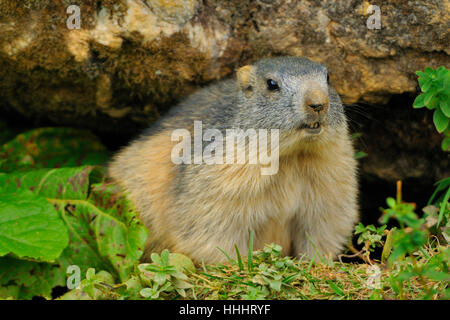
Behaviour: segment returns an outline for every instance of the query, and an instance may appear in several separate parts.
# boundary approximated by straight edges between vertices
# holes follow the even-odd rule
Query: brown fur
[[[323,255],[337,256],[357,219],[356,193],[357,187],[353,150],[350,141],[339,137],[325,142],[318,148],[317,144],[306,145],[286,155],[281,155],[279,172],[272,176],[261,176],[259,165],[219,165],[205,166],[202,176],[189,182],[190,194],[198,196],[179,208],[172,192],[175,182],[175,166],[170,159],[170,153],[174,143],[170,139],[170,132],[165,132],[130,147],[120,154],[110,168],[110,175],[120,181],[129,191],[145,224],[151,230],[147,244],[146,255],[165,248],[190,255],[197,263],[203,259],[211,262],[224,260],[224,255],[215,247],[219,247],[233,255],[235,243],[244,254],[248,248],[249,230],[253,229],[255,233],[254,249],[259,249],[272,242],[282,245],[284,254],[296,255],[303,252],[312,258],[316,253],[314,247]],[[194,234],[186,237],[185,233],[190,231]],[[125,171],[122,164],[128,164]],[[331,227],[335,232],[328,232]]]
[[[186,254],[196,262],[219,262],[227,259],[217,248],[218,246],[233,256],[235,244],[243,255],[247,253],[250,229],[254,231],[254,248],[259,249],[272,242],[282,245],[284,254],[295,255],[305,254],[310,257],[325,256],[335,257],[342,249],[358,218],[356,163],[346,123],[336,126],[324,125],[322,134],[310,137],[302,130],[281,132],[280,136],[278,173],[273,175],[261,175],[261,166],[257,164],[188,165],[183,173],[171,160],[171,151],[176,142],[171,141],[172,130],[180,126],[183,114],[168,118],[159,132],[138,140],[120,152],[109,167],[109,174],[128,191],[150,233],[147,243],[145,256],[148,260],[149,253],[165,249]],[[328,94],[313,86],[307,91],[309,101],[328,104]],[[191,130],[192,121],[201,115],[186,114],[186,127]],[[208,105],[199,103],[196,110],[207,110]]]

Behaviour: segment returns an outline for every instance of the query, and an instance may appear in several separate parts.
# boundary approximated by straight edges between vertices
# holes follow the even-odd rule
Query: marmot
[[[233,255],[236,244],[243,255],[247,253],[251,229],[254,233],[254,248],[259,249],[271,242],[281,245],[285,255],[315,257],[320,256],[335,257],[342,250],[358,218],[357,191],[357,165],[344,111],[340,98],[329,82],[327,68],[304,57],[278,57],[264,59],[238,69],[235,78],[223,80],[199,90],[182,101],[133,142],[118,153],[109,165],[108,174],[128,192],[149,232],[144,258],[163,249],[186,254],[196,262],[223,262],[227,258],[217,247]],[[172,160],[174,146],[179,143],[173,140],[172,133],[178,129],[185,129],[193,136],[194,121],[201,121],[203,128],[211,128],[224,136],[227,129],[276,129],[280,132],[278,144],[268,148],[278,155],[278,171],[274,174],[261,174],[262,164],[249,163],[250,156],[244,163],[207,164],[203,161],[177,164]],[[244,138],[247,152],[251,144]],[[203,140],[201,148],[205,149],[207,143]]]

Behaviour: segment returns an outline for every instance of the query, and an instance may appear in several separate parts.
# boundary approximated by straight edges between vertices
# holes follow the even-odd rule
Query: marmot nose
[[[304,104],[307,112],[321,113],[325,113],[327,111],[329,104],[328,95],[326,91],[320,88],[319,89],[317,84],[316,86],[311,85],[312,88],[306,92]]]
[[[327,112],[328,106],[328,101],[323,101],[323,100],[320,102],[315,102],[307,101],[306,106],[307,111],[315,113],[321,113],[319,114],[325,113]]]
[[[324,110],[325,106],[322,104],[312,104],[307,107],[309,107],[313,109],[313,111],[319,112],[320,111]]]

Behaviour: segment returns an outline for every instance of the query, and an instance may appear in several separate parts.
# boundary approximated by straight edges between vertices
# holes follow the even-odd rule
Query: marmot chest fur
[[[261,60],[252,65],[242,67],[237,71],[235,79],[224,80],[198,91],[180,103],[136,140],[119,152],[109,166],[109,175],[128,192],[149,232],[145,255],[167,249],[188,255],[195,261],[215,262],[227,260],[217,247],[232,255],[236,244],[244,255],[248,248],[250,230],[254,231],[254,249],[262,248],[264,244],[275,242],[283,246],[283,254],[315,256],[320,255],[335,257],[342,249],[358,219],[356,163],[342,104],[338,95],[328,82],[326,68],[305,58],[293,57],[281,57]]]

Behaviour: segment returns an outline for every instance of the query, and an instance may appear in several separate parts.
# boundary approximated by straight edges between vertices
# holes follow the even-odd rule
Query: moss
[[[6,0],[0,6],[0,12],[6,17],[3,22],[13,21],[21,27],[6,28],[0,35],[0,44],[11,43],[22,35],[31,33],[35,36],[30,43],[15,55],[9,56],[0,50],[0,96],[3,101],[27,117],[39,117],[56,120],[60,123],[90,125],[94,126],[103,111],[96,104],[97,77],[103,73],[111,78],[112,97],[111,108],[116,109],[131,107],[129,119],[154,119],[182,97],[190,93],[203,84],[231,73],[238,61],[235,57],[230,68],[212,69],[211,62],[204,54],[189,46],[189,40],[184,33],[176,33],[168,38],[159,39],[146,44],[139,33],[121,35],[124,39],[122,46],[118,51],[94,42],[90,42],[90,60],[81,63],[77,62],[67,48],[66,9],[69,4],[80,5],[82,12],[82,29],[93,29],[95,22],[94,16],[101,7],[105,7],[120,18],[125,14],[127,8],[125,0],[108,0],[98,1],[66,0],[59,2],[48,0],[21,2]],[[243,43],[237,40],[229,45],[222,59],[236,55],[237,50],[243,50]],[[89,117],[96,119],[85,123]]]
[[[148,44],[142,44],[140,35],[135,35],[124,41],[120,50],[114,50],[96,43],[92,43],[92,48],[102,62],[102,69],[113,77],[113,85],[115,93],[119,89],[126,91],[130,102],[136,99],[158,106],[163,110],[173,102],[192,91],[196,85],[212,79],[208,72],[208,61],[204,55],[186,45],[188,40],[184,34],[178,33],[168,38],[164,38],[159,41],[154,41]]]
[[[81,5],[82,13],[82,28],[93,28],[94,19],[90,19],[99,8],[99,3],[110,10],[119,11],[126,9],[125,2],[112,0],[96,2],[89,1],[64,1],[56,3],[52,1],[32,1],[27,4],[9,0],[5,0],[0,6],[0,13],[7,15],[3,22],[13,21],[22,27],[7,28],[0,36],[0,44],[11,43],[22,35],[30,33],[30,23],[35,23],[32,32],[35,36],[30,43],[14,56],[9,56],[0,50],[0,99],[27,117],[41,117],[55,120],[59,123],[86,124],[86,119],[92,119],[87,123],[96,126],[92,118],[101,118],[99,110],[95,103],[96,87],[96,79],[101,72],[111,76],[113,95],[112,108],[132,107],[131,119],[137,117],[155,119],[158,113],[156,109],[164,110],[178,99],[194,90],[194,86],[212,79],[207,70],[208,64],[204,56],[185,44],[189,42],[185,35],[179,34],[144,45],[138,32],[126,38],[120,50],[114,50],[96,43],[90,43],[91,58],[86,63],[76,63],[65,42],[67,30],[65,25],[67,16],[66,9],[69,4]]]

